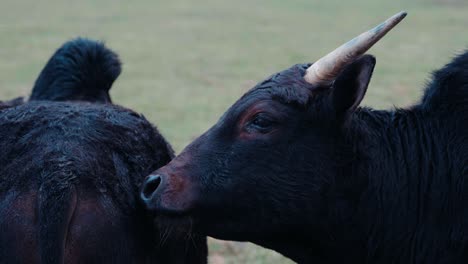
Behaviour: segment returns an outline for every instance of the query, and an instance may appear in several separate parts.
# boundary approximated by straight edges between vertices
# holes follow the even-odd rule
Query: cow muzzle
[[[156,194],[156,192],[162,181],[162,176],[158,174],[156,175],[150,175],[143,184],[140,194],[140,196],[143,202],[149,207],[151,207],[151,202]]]
[[[152,175],[148,176],[142,186],[140,193],[140,197],[143,202],[145,205],[149,210],[155,210],[157,209],[158,197],[158,189],[163,181],[163,176],[159,174],[155,174],[157,175]]]
[[[194,197],[192,187],[189,180],[181,177],[176,174],[160,171],[156,171],[145,179],[140,191],[140,198],[148,210],[161,214],[184,214],[188,212],[193,205]]]

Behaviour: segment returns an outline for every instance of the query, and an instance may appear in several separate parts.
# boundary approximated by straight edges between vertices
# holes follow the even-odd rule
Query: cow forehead
[[[256,101],[261,100],[266,98],[275,100],[285,104],[293,104],[297,106],[305,106],[308,104],[312,94],[318,88],[306,82],[303,77],[307,68],[312,64],[296,64],[289,68],[280,72],[274,74],[269,77],[255,86],[240,99],[237,104],[242,105],[254,103]]]
[[[310,105],[311,100],[320,89],[313,85],[306,82],[303,77],[307,68],[312,64],[297,64],[287,69],[272,75],[256,85],[247,92],[226,111],[220,118],[215,126],[216,127],[231,124],[237,121],[237,119],[245,110],[255,106],[256,104],[270,100],[273,102],[275,101],[285,105],[296,107],[300,109],[304,109]]]

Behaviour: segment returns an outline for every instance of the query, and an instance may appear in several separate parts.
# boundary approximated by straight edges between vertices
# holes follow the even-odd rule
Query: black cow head
[[[367,89],[375,64],[374,56],[362,55],[369,47],[369,36],[375,44],[375,34],[385,34],[388,21],[376,28],[347,43],[312,65],[296,65],[272,76],[249,91],[230,108],[214,126],[192,143],[175,159],[149,176],[142,187],[141,197],[148,209],[172,218],[189,217],[194,224],[194,230],[218,238],[232,240],[246,240],[269,246],[286,238],[303,234],[303,238],[309,238],[320,233],[326,215],[329,211],[330,188],[335,188],[334,181],[349,164],[353,156],[351,146],[346,143],[347,124],[363,98]],[[393,25],[403,18],[404,13],[393,17]]]
[[[142,191],[142,197],[150,210],[155,210],[163,214],[193,216],[199,227],[209,235],[225,239],[252,240],[261,238],[265,234],[272,235],[311,222],[325,210],[324,193],[342,164],[344,147],[343,134],[347,119],[363,99],[375,64],[375,58],[366,55],[346,67],[331,86],[314,86],[304,81],[303,76],[308,65],[298,65],[274,75],[255,87],[234,104],[214,126],[191,144],[174,160],[148,177]]]

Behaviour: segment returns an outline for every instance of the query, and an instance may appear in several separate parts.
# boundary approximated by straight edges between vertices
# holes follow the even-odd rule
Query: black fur
[[[106,47],[103,43],[83,38],[77,38],[66,43],[55,52],[39,75],[36,81],[31,95],[30,100],[72,101],[102,102],[101,103],[111,102],[109,91],[113,83],[121,73],[121,63],[116,53]]]
[[[207,262],[207,251],[206,238],[197,236],[177,237],[174,233],[160,232],[158,226],[163,220],[147,214],[135,198],[143,176],[152,170],[166,164],[173,156],[173,150],[156,129],[141,116],[131,111],[115,106],[100,106],[82,102],[62,103],[33,102],[36,100],[110,102],[108,91],[120,71],[120,64],[115,53],[105,48],[101,43],[84,39],[77,39],[63,45],[52,57],[36,81],[31,102],[25,104],[22,98],[0,103],[0,211],[0,263],[188,263],[201,264]]]
[[[137,198],[138,187],[146,174],[170,161],[173,152],[169,145],[153,126],[142,116],[131,111],[117,106],[80,103],[31,102],[20,106],[7,108],[0,111],[0,195],[0,258],[3,263],[40,263],[33,256],[40,256],[42,263],[69,263],[75,262],[84,263],[206,263],[206,252],[202,238],[195,245],[170,237],[164,243],[160,240],[162,236],[154,227],[152,218],[139,204]],[[175,255],[174,246],[180,249]],[[34,234],[38,235],[37,242]]]
[[[459,56],[435,74],[420,103],[410,108],[381,111],[365,108],[356,108],[365,93],[376,60],[366,55],[346,68],[331,86],[318,87],[305,83],[302,78],[308,65],[298,65],[274,75],[247,93],[226,112],[217,124],[196,140],[167,165],[153,173],[162,179],[158,187],[145,183],[141,195],[148,208],[165,215],[177,215],[194,219],[194,231],[223,239],[249,241],[278,251],[300,263],[466,263],[468,259],[468,140],[468,52]]]
[[[433,73],[433,79],[428,86],[423,97],[421,104],[424,108],[428,110],[440,108],[447,108],[446,111],[459,105],[463,108],[467,104],[468,98],[467,96],[468,92],[468,57],[467,52],[455,57],[447,66]]]

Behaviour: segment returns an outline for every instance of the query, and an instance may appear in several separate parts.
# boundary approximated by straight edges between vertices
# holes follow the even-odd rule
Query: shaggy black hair
[[[143,116],[122,107],[87,103],[31,102],[20,106],[5,108],[0,112],[0,204],[0,259],[6,263],[14,263],[20,259],[29,263],[59,263],[61,259],[67,262],[102,263],[206,263],[206,252],[202,237],[200,243],[177,238],[165,237],[154,228],[153,219],[140,205],[137,199],[139,186],[145,175],[170,161],[173,156],[172,149],[162,136]],[[198,243],[195,249],[192,243]],[[17,252],[29,252],[24,255]]]
[[[69,101],[73,100],[93,102],[110,102],[109,90],[114,82],[121,73],[121,63],[116,53],[109,49],[101,42],[96,41],[83,38],[78,38],[67,42],[60,47],[52,56],[38,77],[34,85],[30,99],[31,100]]]
[[[88,103],[110,103],[109,89],[122,70],[117,55],[99,42],[79,38],[66,43],[54,54],[40,74],[36,82],[29,103],[20,98],[0,103],[0,231],[0,262],[49,263],[77,262],[86,263],[182,263],[204,264],[207,260],[206,237],[182,238],[160,231],[157,227],[162,220],[147,213],[136,199],[140,182],[147,173],[169,162],[173,155],[173,150],[157,130],[143,116],[121,107],[110,105],[97,105]],[[64,103],[57,103],[48,101],[75,101]]]

